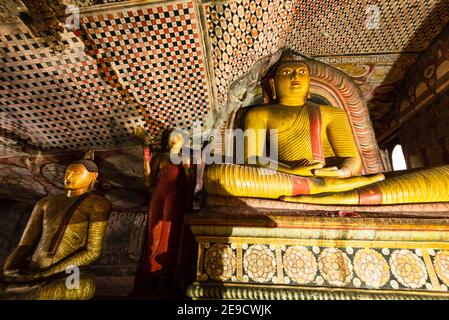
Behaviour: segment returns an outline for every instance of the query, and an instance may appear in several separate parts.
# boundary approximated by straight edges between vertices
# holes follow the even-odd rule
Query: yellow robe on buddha
[[[293,167],[311,165],[318,162],[325,162],[327,158],[337,157],[342,158],[351,157],[360,159],[360,157],[350,124],[345,111],[333,106],[320,106],[310,104],[300,109],[295,119],[290,127],[273,135],[278,145],[278,162]],[[206,167],[204,189],[210,194],[240,196],[270,198],[276,199],[284,195],[310,194],[309,182],[319,183],[325,179],[332,181],[336,178],[325,178],[303,177],[260,167],[253,167],[246,165],[224,164],[216,164]],[[368,184],[359,179],[355,184],[348,181],[346,190]]]

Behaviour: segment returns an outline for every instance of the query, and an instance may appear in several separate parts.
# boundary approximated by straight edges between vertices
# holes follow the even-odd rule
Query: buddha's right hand
[[[19,269],[12,269],[8,270],[5,270],[3,274],[4,276],[4,281],[7,283],[13,283],[22,282],[21,275]]]
[[[338,167],[329,167],[319,168],[313,171],[313,174],[317,177],[341,178],[347,178],[361,175],[362,171],[362,162],[359,158],[349,157],[343,160],[342,164]]]
[[[40,272],[34,270],[24,269],[9,269],[11,270],[6,270],[4,271],[5,281],[8,282],[29,282],[38,279],[42,277],[40,273]]]
[[[5,278],[12,278],[16,277],[19,273],[19,269],[7,269],[9,270],[4,270],[3,274]]]
[[[347,178],[352,176],[351,172],[348,168],[344,167],[340,168],[336,167],[326,167],[322,168],[319,168],[313,171],[314,176],[319,177],[323,177],[342,178]]]

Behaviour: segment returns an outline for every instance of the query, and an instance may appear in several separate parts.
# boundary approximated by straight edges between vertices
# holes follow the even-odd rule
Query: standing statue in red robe
[[[146,184],[149,188],[154,187],[149,205],[148,216],[148,232],[144,246],[139,270],[136,279],[135,290],[141,291],[166,292],[172,290],[175,276],[176,263],[183,222],[183,217],[188,205],[192,201],[191,194],[193,189],[189,179],[190,173],[190,158],[182,158],[181,151],[184,144],[184,137],[181,132],[173,131],[164,140],[169,140],[162,144],[167,146],[168,150],[152,158],[149,147],[144,147],[144,156]]]

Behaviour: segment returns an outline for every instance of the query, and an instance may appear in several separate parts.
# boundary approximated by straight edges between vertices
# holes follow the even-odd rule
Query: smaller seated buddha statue
[[[56,299],[91,299],[95,292],[95,276],[88,268],[100,255],[111,208],[110,202],[101,195],[92,192],[98,175],[98,169],[93,160],[93,152],[89,151],[83,159],[72,163],[67,167],[64,179],[65,193],[58,195],[50,195],[38,201],[35,205],[18,245],[9,256],[3,266],[4,280],[0,285],[0,299],[35,299],[39,300]],[[79,271],[79,281],[67,281],[69,276],[76,273],[73,268]]]

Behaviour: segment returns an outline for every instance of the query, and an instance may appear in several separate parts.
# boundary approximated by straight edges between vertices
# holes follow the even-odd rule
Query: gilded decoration
[[[276,270],[276,262],[275,257],[273,253],[268,246],[262,245],[253,245],[247,249],[244,255],[243,260],[243,265],[248,277],[253,281],[262,283],[272,280]]]
[[[207,275],[212,279],[217,280],[225,280],[230,278],[234,275],[236,267],[236,258],[235,254],[233,250],[229,245],[219,243],[215,244],[208,249],[205,258],[205,267]]]
[[[370,286],[374,288],[379,288],[386,284],[390,277],[390,269],[388,264],[382,255],[376,251],[372,249],[361,249],[356,252],[354,260],[354,269],[359,278],[367,284],[367,286]]]
[[[283,266],[287,275],[298,284],[307,284],[313,281],[316,275],[317,271],[317,263],[315,258],[312,252],[303,246],[293,246],[288,248],[284,254]]]

